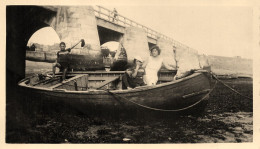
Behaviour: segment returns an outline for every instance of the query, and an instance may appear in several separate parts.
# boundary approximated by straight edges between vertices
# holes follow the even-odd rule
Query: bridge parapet
[[[147,36],[152,38],[157,39],[159,33],[151,29],[136,22],[132,20],[117,13],[117,15],[118,16],[114,17],[114,12],[108,9],[101,6],[94,6],[94,9],[96,17],[103,19],[112,23],[114,23],[121,26],[128,27],[137,27],[142,28],[147,32]],[[167,38],[166,35],[165,38]]]
[[[157,39],[161,38],[162,39],[168,40],[172,42],[173,46],[182,48],[187,49],[191,49],[190,47],[175,40],[154,30],[150,28],[140,24],[128,18],[117,13],[117,15],[118,16],[114,17],[114,12],[104,7],[100,6],[92,6],[94,7],[95,15],[98,18],[100,18],[112,23],[122,26],[127,27],[138,27],[144,29],[146,32],[148,37],[152,38],[157,40]]]
[[[117,17],[115,19],[113,11],[101,6],[95,5],[94,7],[93,5],[95,15],[96,17],[121,26],[126,27],[138,27],[144,29],[146,32],[148,37],[149,37],[152,39],[156,40],[160,38],[163,39],[161,38],[168,40],[172,42],[173,46],[183,49],[192,49],[192,48],[182,43],[171,38],[156,31],[152,29],[134,21],[128,18],[117,13]],[[45,8],[54,11],[59,11],[57,10],[61,7],[59,6],[42,6]]]

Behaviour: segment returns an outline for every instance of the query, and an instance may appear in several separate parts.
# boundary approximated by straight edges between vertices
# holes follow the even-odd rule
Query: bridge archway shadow
[[[98,26],[98,32],[100,41],[100,45],[104,45],[102,44],[106,43],[110,41],[113,41],[120,42],[120,41],[123,36],[123,34],[109,29]]]
[[[150,50],[153,46],[157,45],[149,42],[148,41],[148,46]]]

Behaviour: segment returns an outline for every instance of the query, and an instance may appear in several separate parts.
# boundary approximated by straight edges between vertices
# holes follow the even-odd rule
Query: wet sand
[[[209,102],[204,113],[199,116],[170,116],[166,117],[150,116],[146,114],[141,117],[135,117],[124,114],[116,115],[109,117],[104,117],[82,114],[75,111],[68,110],[64,111],[64,108],[56,108],[55,110],[46,112],[34,110],[25,110],[24,114],[15,114],[18,122],[22,122],[21,127],[10,127],[14,122],[8,119],[7,124],[6,142],[9,143],[213,143],[253,142],[253,101],[249,99],[242,97],[226,88],[222,84],[218,83],[216,87],[210,96]],[[244,95],[252,98],[252,79],[246,78],[240,78],[238,79],[228,79],[223,81]],[[7,112],[13,113],[14,111],[7,108]],[[24,118],[19,120],[19,115]]]

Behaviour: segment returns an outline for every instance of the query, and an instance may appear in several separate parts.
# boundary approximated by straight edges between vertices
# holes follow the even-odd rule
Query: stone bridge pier
[[[51,25],[55,30],[59,36],[61,41],[65,41],[67,48],[71,47],[77,43],[82,39],[84,39],[86,43],[84,47],[80,47],[80,44],[73,49],[72,50],[69,56],[70,65],[71,69],[78,70],[84,70],[99,69],[103,68],[102,58],[100,50],[100,43],[95,14],[94,13],[93,7],[89,6],[63,6],[57,8],[57,13],[51,24]]]
[[[171,68],[176,70],[177,66],[175,59],[175,54],[173,44],[171,41],[163,39],[164,38],[160,38],[158,39],[157,40],[157,44],[160,48],[161,49],[161,53],[160,55],[162,56],[164,65],[166,65]]]
[[[128,27],[125,29],[125,33],[123,37],[123,38],[120,43],[121,43],[119,47],[123,47],[122,46],[125,48],[127,55],[127,61],[131,63],[134,59],[134,57],[138,55],[139,56],[144,60],[145,60],[148,58],[149,54],[149,49],[146,32],[143,29],[135,27]]]
[[[132,64],[135,57],[135,56],[139,56],[144,60],[146,60],[148,58],[149,54],[149,47],[147,39],[147,35],[145,31],[143,29],[135,27],[127,27],[126,29],[125,27],[125,32],[121,39],[120,38],[119,45],[115,56],[116,62],[115,60],[112,66],[112,70],[125,70],[126,68],[127,63],[130,64]]]

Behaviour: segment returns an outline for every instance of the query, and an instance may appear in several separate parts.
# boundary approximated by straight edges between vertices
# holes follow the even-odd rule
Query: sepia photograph
[[[249,4],[237,5],[223,5],[216,3],[208,5],[174,5],[173,1],[158,2],[149,4],[142,2],[130,3],[82,3],[28,4],[11,3],[4,6],[5,12],[5,55],[5,89],[6,99],[3,107],[5,112],[4,144],[141,144],[169,144],[254,143],[254,135],[260,131],[254,131],[254,125],[259,124],[254,121],[253,87],[255,82],[253,60],[256,56],[254,52],[254,13],[256,8]]]

